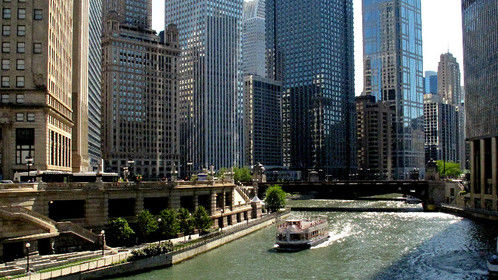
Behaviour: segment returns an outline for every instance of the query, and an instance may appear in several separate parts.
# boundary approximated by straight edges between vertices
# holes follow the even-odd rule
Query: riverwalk
[[[166,267],[174,265],[235,240],[273,224],[277,219],[291,212],[289,210],[279,213],[268,214],[257,220],[248,221],[224,228],[218,231],[205,236],[200,237],[187,243],[183,246],[175,246],[172,252],[166,254],[131,262],[127,261],[131,254],[131,249],[121,250],[117,253],[113,255],[103,257],[97,260],[80,263],[76,265],[39,273],[35,272],[15,279],[26,280],[61,279],[67,280],[94,279],[98,279],[142,272],[162,267]]]

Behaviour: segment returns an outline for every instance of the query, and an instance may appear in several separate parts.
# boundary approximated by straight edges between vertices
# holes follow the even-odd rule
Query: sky
[[[440,55],[449,51],[455,56],[460,64],[460,68],[462,72],[462,84],[463,82],[463,54],[462,39],[461,16],[461,0],[422,0],[422,20],[424,71],[437,71]],[[362,21],[361,4],[362,0],[353,0],[354,10],[355,53],[355,91],[356,95],[360,94],[363,88]],[[153,28],[157,31],[164,30],[164,6],[165,0],[153,0]]]

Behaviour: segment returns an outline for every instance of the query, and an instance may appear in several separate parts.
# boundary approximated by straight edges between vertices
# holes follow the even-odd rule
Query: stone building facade
[[[84,40],[85,11],[78,8],[82,5],[88,5],[87,1],[77,1],[76,9],[73,9],[73,1],[51,0],[36,0],[34,1],[3,1],[0,19],[1,32],[0,41],[1,46],[0,59],[1,63],[0,112],[0,156],[1,178],[11,179],[16,171],[23,171],[27,170],[26,157],[32,157],[35,163],[30,169],[47,170],[72,171],[73,164],[72,143],[75,120],[73,116],[73,104],[80,102],[79,97],[84,98],[84,91],[73,97],[73,79],[84,79],[84,77],[73,77],[73,67],[84,69],[84,61],[73,61],[73,45],[79,45],[81,53],[85,53],[80,40]],[[73,26],[82,26],[81,36],[73,36]],[[83,127],[79,132],[83,134],[85,132]]]
[[[103,55],[102,129],[103,157],[105,161],[106,171],[123,172],[125,168],[130,168],[131,174],[139,174],[146,178],[161,178],[175,176],[178,165],[177,108],[177,62],[180,53],[178,39],[178,31],[174,25],[168,26],[162,39],[151,29],[149,18],[133,14],[135,7],[130,5],[123,8],[119,5],[128,5],[123,1],[117,6],[113,6],[111,1],[104,4],[104,28],[102,41]],[[150,5],[143,5],[144,13],[151,13]]]

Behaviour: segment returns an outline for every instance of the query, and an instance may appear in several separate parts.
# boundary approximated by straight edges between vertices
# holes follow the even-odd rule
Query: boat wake
[[[342,242],[344,238],[348,237],[348,236],[352,235],[352,229],[351,225],[346,225],[341,231],[337,232],[329,232],[329,236],[328,240],[322,243],[315,246],[311,247],[311,249],[315,249],[324,248],[330,246],[331,244],[338,243]]]

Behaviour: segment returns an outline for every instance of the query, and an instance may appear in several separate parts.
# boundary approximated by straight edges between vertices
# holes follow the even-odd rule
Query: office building
[[[179,68],[179,111],[181,164],[180,169],[182,174],[192,173],[212,166],[216,169],[227,168],[240,165],[243,161],[243,139],[242,135],[243,123],[243,82],[240,67],[240,39],[242,23],[243,0],[173,0],[165,2],[165,25],[174,24],[178,27],[181,52]]]
[[[353,9],[351,0],[266,0],[266,9],[267,73],[270,79],[282,81],[283,101],[282,105],[284,165],[297,170],[308,171],[312,170],[336,177],[347,177],[356,167],[355,153],[354,104]]]
[[[426,94],[424,98],[425,140],[425,161],[427,162],[431,160],[442,160],[452,162],[460,162],[459,147],[459,113],[458,108],[450,103],[440,95]]]
[[[266,77],[265,50],[266,50],[265,41],[265,0],[253,0],[248,2],[244,2],[243,20],[242,39],[242,65],[241,69],[244,75],[254,74],[262,77]]]
[[[393,166],[395,179],[406,179],[414,169],[419,169],[421,177],[425,174],[424,151],[423,102],[424,87],[423,80],[421,0],[363,0],[363,43],[364,65],[364,94],[375,96],[377,101],[386,101],[395,112],[395,133],[393,147]]]
[[[244,120],[245,154],[245,165],[252,166],[259,163],[263,164],[266,168],[282,166],[282,137],[281,104],[281,83],[254,75],[245,76],[244,83],[244,111],[245,115]]]
[[[88,66],[88,145],[89,167],[90,171],[96,171],[101,164],[102,152],[101,128],[102,114],[102,46],[101,42],[102,30],[102,0],[91,0],[89,3],[89,37]]]
[[[460,68],[458,63],[455,57],[450,53],[445,53],[440,56],[440,60],[438,68],[438,93],[441,97],[443,101],[447,101],[450,105],[451,104],[455,106],[460,106],[462,102],[461,80],[460,77]]]
[[[162,41],[150,27],[151,0],[135,5],[141,1],[104,1],[103,14],[104,18],[102,44],[103,53],[102,128],[103,154],[106,171],[111,171],[126,175],[128,169],[131,174],[142,175],[144,179],[151,179],[175,177],[178,165],[177,104],[177,61],[179,57],[178,35],[175,25],[167,26]]]
[[[438,92],[438,79],[437,72],[431,71],[427,71],[425,72],[424,83],[425,89],[424,93],[427,94],[437,94]]]
[[[364,95],[356,97],[357,131],[357,149],[358,173],[362,179],[382,179],[380,180],[392,179],[393,166],[392,164],[393,154],[392,156],[393,126],[394,112],[386,102],[376,102],[375,97],[371,95]]]
[[[471,194],[470,207],[481,208],[498,211],[498,151],[498,100],[497,96],[498,88],[497,62],[498,52],[498,39],[496,35],[498,23],[498,0],[463,0],[462,4],[465,83],[466,137],[470,144]]]
[[[84,138],[84,118],[73,118],[73,104],[84,103],[85,88],[77,89],[72,84],[85,83],[85,59],[73,58],[73,47],[85,54],[86,46],[82,40],[86,38],[85,30],[87,15],[84,8],[88,4],[84,1],[76,1],[73,10],[73,1],[38,0],[34,1],[2,1],[2,12],[0,20],[1,30],[1,84],[0,93],[1,97],[0,118],[0,152],[1,178],[12,179],[15,172],[29,169],[63,171],[71,172],[73,168],[73,151],[80,157],[84,157],[85,150],[72,148],[73,135]],[[73,28],[78,26],[82,28],[76,34],[73,39]],[[33,164],[28,167],[26,158],[33,158]],[[72,130],[76,127],[78,132]],[[83,143],[82,139],[76,141]]]

